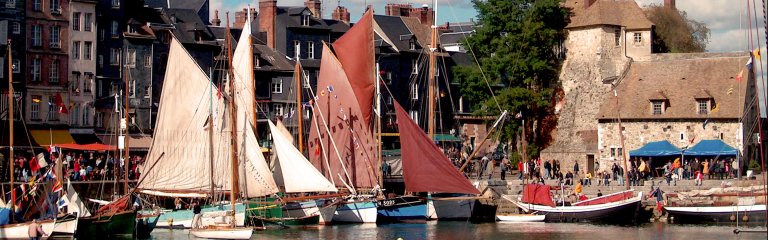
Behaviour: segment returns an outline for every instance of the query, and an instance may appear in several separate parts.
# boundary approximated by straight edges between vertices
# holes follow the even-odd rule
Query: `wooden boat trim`
[[[8,224],[1,226],[0,227],[1,228],[9,228],[18,226],[22,226],[27,225],[32,222],[21,222],[23,223]],[[42,220],[38,221],[39,224],[55,222],[55,219],[49,219],[45,220]]]

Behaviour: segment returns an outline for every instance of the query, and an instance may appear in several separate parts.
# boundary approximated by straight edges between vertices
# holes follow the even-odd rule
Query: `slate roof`
[[[598,25],[608,25],[623,26],[630,30],[641,29],[650,29],[653,24],[634,0],[597,0],[589,7],[585,9],[583,2],[589,0],[569,0],[563,5],[571,9],[572,15],[570,19],[570,24],[565,28],[571,28],[584,27]]]
[[[188,9],[196,11],[199,11],[207,0],[144,0],[145,4],[146,5],[153,8],[161,8],[168,9],[168,2],[170,2],[170,8],[175,9]]]
[[[742,69],[745,69],[745,64],[749,58],[748,53],[708,53],[704,54],[663,54],[655,57],[651,62],[633,62],[625,77],[621,79],[617,87],[620,105],[621,119],[740,119],[743,112],[748,78],[745,70],[744,80],[737,81],[736,77]],[[603,102],[597,115],[597,119],[615,119],[617,111],[614,95],[612,91],[603,97]],[[702,93],[710,95],[714,100],[718,110],[709,114],[697,114],[697,97],[701,97]],[[664,113],[657,115],[653,115],[650,108],[651,99],[661,99],[668,102]]]
[[[326,21],[312,17],[310,17],[310,22],[309,26],[303,26],[301,23],[301,17],[299,17],[305,9],[309,11],[307,7],[278,6],[276,12],[276,21],[282,23],[285,27],[290,28],[307,28],[329,30],[334,29],[326,23]]]
[[[294,71],[294,62],[287,59],[285,55],[265,45],[261,44],[254,44],[254,53],[259,54],[260,59],[265,60],[269,62],[269,66],[262,66],[259,70],[266,71]]]
[[[194,10],[188,9],[164,9],[166,23],[172,24],[176,27],[174,33],[179,40],[183,43],[202,43],[195,40],[195,31],[200,31],[203,35],[202,37],[204,41],[214,41],[215,39],[213,34],[205,23],[200,18]],[[172,23],[171,18],[173,15],[176,19],[176,23]]]
[[[374,18],[375,29],[380,30],[375,32],[386,41],[395,47],[398,51],[413,52],[418,52],[410,49],[409,43],[411,36],[415,35],[409,30],[409,29],[401,18],[401,17],[394,16],[374,15],[373,18]]]

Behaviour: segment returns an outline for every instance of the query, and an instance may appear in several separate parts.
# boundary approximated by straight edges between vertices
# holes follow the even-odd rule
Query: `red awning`
[[[77,144],[71,143],[69,144],[56,144],[55,146],[59,148],[68,149],[78,150],[97,151],[106,151],[115,150],[116,146],[97,143],[87,144]]]

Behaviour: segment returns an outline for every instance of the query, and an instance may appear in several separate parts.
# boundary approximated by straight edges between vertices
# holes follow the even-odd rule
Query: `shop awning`
[[[434,140],[440,142],[460,142],[461,140],[455,136],[448,134],[435,134],[434,136]]]
[[[732,147],[722,141],[723,140],[716,139],[714,140],[703,140],[698,143],[690,148],[684,151],[685,156],[734,156],[738,155],[738,150]]]
[[[33,139],[41,146],[45,146],[63,144],[68,144],[75,143],[75,141],[70,134],[68,130],[30,130],[30,135],[31,133]]]
[[[111,145],[107,145],[98,143],[86,144],[77,144],[73,143],[71,144],[59,144],[55,145],[56,147],[64,149],[80,150],[91,151],[106,151],[115,150],[117,146]]]
[[[681,155],[682,154],[682,150],[673,145],[669,142],[665,140],[661,141],[649,142],[639,149],[634,150],[630,151],[630,157],[661,157]]]

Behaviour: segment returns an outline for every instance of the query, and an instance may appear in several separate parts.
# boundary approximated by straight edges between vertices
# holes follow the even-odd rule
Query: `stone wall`
[[[735,120],[729,121],[725,120],[713,121],[708,122],[706,128],[703,128],[703,121],[699,120],[665,121],[654,120],[652,121],[623,121],[622,126],[624,130],[624,142],[625,148],[624,153],[629,158],[629,151],[638,149],[648,142],[667,140],[674,145],[680,148],[688,146],[692,146],[702,140],[717,139],[721,139],[727,144],[742,151],[742,130],[741,123]],[[601,169],[606,169],[615,162],[620,163],[621,156],[617,151],[612,157],[611,148],[621,148],[620,136],[618,133],[618,122],[614,121],[598,122],[598,141],[596,161],[599,161]]]
[[[651,34],[650,30],[627,30],[625,36],[625,40],[629,43],[626,48],[627,56],[632,58],[637,61],[649,59],[651,55]],[[635,33],[641,34],[642,42],[635,42]]]

